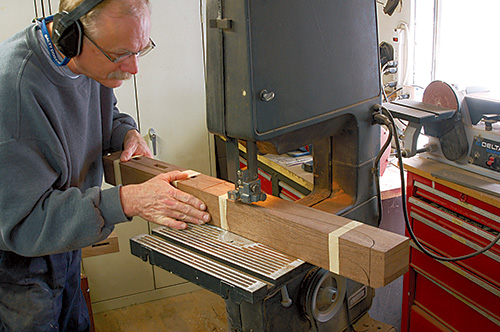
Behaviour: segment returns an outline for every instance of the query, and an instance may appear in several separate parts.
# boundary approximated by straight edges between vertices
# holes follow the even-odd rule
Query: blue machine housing
[[[327,1],[301,1],[297,0],[259,1],[225,1],[222,7],[215,1],[207,6],[212,28],[208,32],[208,45],[220,45],[208,49],[207,64],[207,122],[209,131],[223,136],[253,141],[271,141],[281,153],[331,135],[331,125],[323,125],[330,120],[346,114],[364,117],[362,113],[371,115],[371,107],[380,101],[381,94],[376,11],[374,0]],[[267,93],[275,97],[266,101],[263,94]]]

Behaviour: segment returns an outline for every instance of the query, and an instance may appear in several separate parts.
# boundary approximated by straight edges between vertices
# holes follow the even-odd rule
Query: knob
[[[269,91],[265,89],[261,91],[260,96],[261,100],[267,102],[268,102],[274,99],[275,97],[275,93],[273,92],[269,92]]]

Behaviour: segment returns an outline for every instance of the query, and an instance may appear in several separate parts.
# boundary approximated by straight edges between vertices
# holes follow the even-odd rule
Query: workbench
[[[437,254],[450,257],[466,255],[488,245],[500,230],[500,191],[496,191],[500,186],[500,182],[443,163],[419,157],[406,160],[405,165],[408,175],[407,192],[408,214],[415,234],[421,243]],[[402,331],[500,331],[500,245],[496,244],[492,249],[476,257],[457,262],[447,262],[434,260],[422,252],[412,243],[410,251],[410,271],[405,274],[404,281],[402,319]]]

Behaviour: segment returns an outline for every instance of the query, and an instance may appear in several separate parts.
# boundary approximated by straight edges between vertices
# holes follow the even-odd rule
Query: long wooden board
[[[178,188],[195,196],[205,202],[212,217],[211,224],[221,227],[246,238],[270,246],[277,250],[369,286],[376,288],[384,286],[397,278],[407,271],[409,266],[409,238],[325,212],[283,200],[269,195],[265,202],[254,203],[250,205],[229,200],[225,196],[228,190],[234,189],[234,185],[223,180],[201,174],[177,183]],[[116,185],[115,172],[116,165],[121,175],[121,181],[124,185],[141,183],[163,172],[185,169],[149,158],[140,157],[125,163],[114,162],[120,157],[118,153],[104,157],[105,181]]]

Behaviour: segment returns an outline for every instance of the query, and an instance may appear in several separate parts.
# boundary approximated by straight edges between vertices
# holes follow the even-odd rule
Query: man
[[[0,44],[0,198],[0,331],[88,331],[88,315],[80,289],[80,249],[107,238],[117,223],[130,221],[132,216],[140,216],[151,222],[177,228],[186,228],[185,222],[202,224],[209,221],[210,217],[203,202],[172,187],[169,182],[187,177],[179,172],[164,174],[139,185],[121,186],[105,190],[100,189],[102,174],[102,153],[124,149],[120,160],[125,161],[136,155],[152,156],[149,148],[135,128],[135,124],[131,117],[118,113],[112,88],[119,87],[122,82],[138,72],[138,57],[149,52],[155,46],[150,37],[151,24],[149,0],[105,0],[81,19],[85,33],[80,54],[72,58],[66,66],[55,65],[64,58],[58,51],[55,61],[51,57],[50,46],[53,24],[50,20],[37,22]],[[60,12],[73,10],[83,0],[60,0]]]

